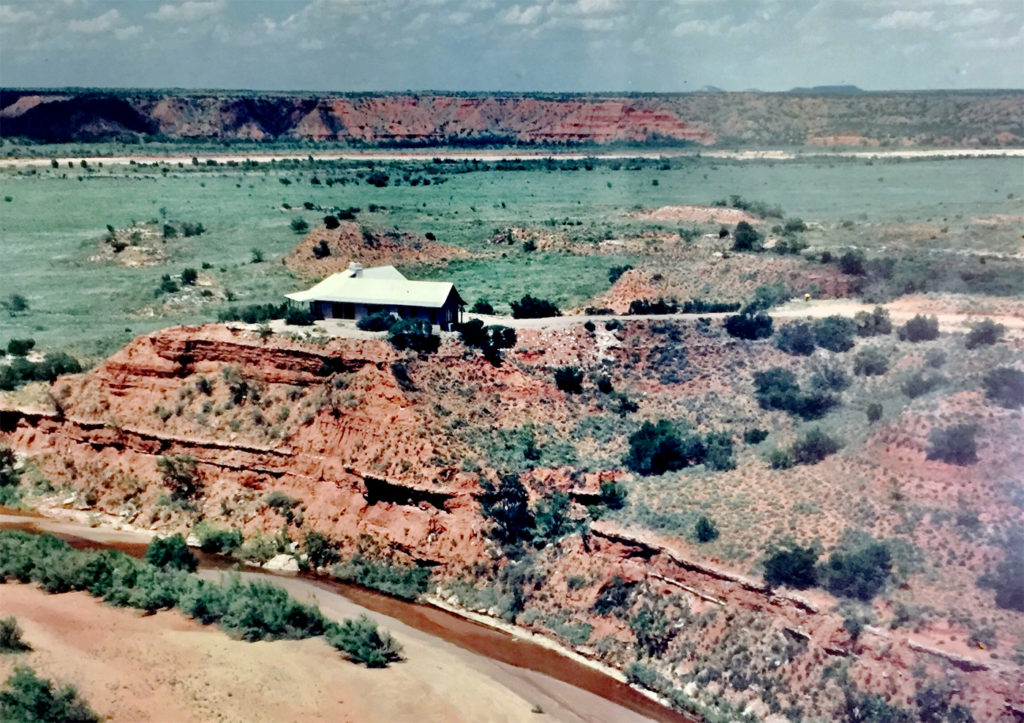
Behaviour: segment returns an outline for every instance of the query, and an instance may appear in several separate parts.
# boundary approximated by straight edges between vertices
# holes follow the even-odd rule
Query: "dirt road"
[[[474,150],[470,151],[431,150],[389,151],[324,151],[302,152],[211,153],[199,151],[186,154],[149,154],[106,156],[65,156],[53,158],[62,166],[72,163],[77,167],[83,159],[89,165],[119,166],[134,163],[160,163],[191,166],[193,157],[202,165],[209,159],[220,163],[253,161],[266,164],[272,160],[304,160],[311,158],[322,161],[338,160],[353,161],[365,160],[382,161],[428,161],[435,158],[447,160],[517,161],[553,158],[564,160],[653,158],[702,157],[743,161],[784,160],[820,157],[874,159],[895,158],[914,159],[925,158],[1024,157],[1024,148],[934,149],[917,149],[862,151],[832,151],[808,149],[798,151],[782,150],[727,150],[688,148],[667,148],[658,150],[596,151],[591,152]],[[0,168],[13,169],[50,167],[52,158],[9,158],[0,158]]]

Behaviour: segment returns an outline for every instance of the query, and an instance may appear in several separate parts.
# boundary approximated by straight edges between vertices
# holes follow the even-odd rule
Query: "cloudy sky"
[[[982,88],[1024,87],[1024,0],[589,0],[203,0],[156,2],[148,0],[0,0],[0,85],[219,88],[331,90],[688,91],[711,85],[729,89],[783,90],[797,85],[854,84],[866,89]]]

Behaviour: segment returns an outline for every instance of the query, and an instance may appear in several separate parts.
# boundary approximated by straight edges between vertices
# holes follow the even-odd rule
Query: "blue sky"
[[[868,89],[1024,87],[1024,1],[907,0],[542,0],[193,0],[173,2],[127,0],[0,0],[0,85],[222,88],[299,90],[688,91],[710,84],[730,90],[784,90],[794,86],[849,83]]]

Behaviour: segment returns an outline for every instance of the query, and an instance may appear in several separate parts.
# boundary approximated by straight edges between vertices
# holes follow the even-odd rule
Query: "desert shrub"
[[[707,517],[702,515],[696,522],[694,535],[698,543],[706,543],[714,540],[719,537],[719,531],[712,521]]]
[[[783,304],[792,298],[792,292],[785,283],[780,282],[768,285],[762,285],[755,288],[753,298],[744,309],[744,313],[754,313],[758,311],[764,311],[772,307]]]
[[[331,250],[329,244],[325,239],[322,239],[313,247],[312,252],[313,256],[317,259],[322,259],[331,255]]]
[[[761,247],[763,236],[746,221],[740,221],[737,225],[733,233],[734,242],[732,247],[736,251],[759,251]]]
[[[882,349],[878,347],[867,347],[858,351],[854,358],[854,373],[858,375],[867,376],[877,376],[885,374],[888,369],[888,358]]]
[[[741,307],[740,302],[718,302],[703,300],[705,299],[695,298],[684,302],[681,308],[682,312],[688,314],[723,313],[738,311]]]
[[[196,527],[195,533],[200,543],[200,548],[203,552],[211,554],[230,554],[242,545],[243,537],[240,530],[218,530],[208,523],[204,522]]]
[[[574,532],[579,527],[569,516],[570,501],[569,496],[565,492],[557,491],[549,497],[544,498],[538,501],[534,508],[533,513],[535,528],[535,539],[539,541],[552,541]]]
[[[337,216],[332,215],[328,215],[323,218],[324,225],[328,230],[332,230],[336,229],[340,227],[340,222]]]
[[[1024,612],[1024,540],[1018,535],[1013,535],[1003,547],[1004,560],[997,565],[995,569],[982,575],[977,582],[979,586],[993,589],[995,593],[995,603],[1002,608]]]
[[[357,321],[356,326],[361,330],[377,332],[382,331],[387,331],[395,321],[395,317],[392,313],[384,311],[378,311],[362,318]]]
[[[268,582],[260,580],[244,583],[233,577],[224,590],[227,602],[224,614],[220,621],[221,626],[246,641],[284,639],[303,639],[325,633],[325,620],[317,608],[299,603],[290,597],[285,590]]]
[[[709,470],[722,471],[734,469],[735,465],[731,435],[726,432],[711,432],[705,435],[701,445],[701,452],[698,461],[703,463]]]
[[[487,359],[496,365],[500,364],[501,358],[500,350],[514,347],[517,342],[517,336],[514,329],[500,325],[492,325],[485,327],[482,321],[475,318],[461,325],[460,330],[460,338],[466,346],[480,348]]]
[[[602,504],[609,508],[614,510],[624,508],[628,494],[627,490],[623,484],[615,481],[602,481],[599,487]]]
[[[535,298],[529,294],[525,294],[520,301],[512,301],[510,304],[513,318],[543,318],[562,315],[556,305],[546,300]]]
[[[621,577],[616,575],[601,588],[593,606],[594,611],[602,615],[613,614],[620,617],[626,614],[628,610],[631,596],[636,583],[626,581]]]
[[[187,455],[163,455],[157,459],[156,465],[161,474],[164,485],[170,490],[172,499],[187,501],[199,496],[201,492],[202,483],[201,476],[197,468],[197,459]]]
[[[22,637],[23,633],[13,616],[10,616],[0,619],[0,653],[17,653],[27,651],[31,649],[24,641]]]
[[[866,275],[865,260],[866,260],[863,251],[856,249],[845,252],[839,259],[838,264],[841,272],[848,275]]]
[[[181,284],[184,286],[194,286],[198,279],[198,271],[194,268],[185,268],[181,274]]]
[[[794,463],[807,465],[816,464],[840,449],[841,444],[819,428],[815,427],[811,429],[795,441],[790,450]]]
[[[26,339],[10,339],[7,346],[7,353],[12,356],[19,357],[24,357],[35,347],[36,341],[30,337]]]
[[[867,602],[877,595],[885,585],[889,578],[892,566],[892,560],[889,548],[885,543],[870,540],[855,549],[843,551],[836,550],[823,565],[820,573],[826,588],[834,595],[854,598]]]
[[[310,567],[317,569],[335,564],[340,558],[335,545],[327,536],[315,531],[306,534],[305,543],[306,558]]]
[[[57,690],[50,680],[38,677],[32,669],[26,666],[16,666],[0,691],[0,720],[23,723],[76,723],[97,722],[102,719],[80,697],[74,686],[68,685]]]
[[[1024,373],[1016,369],[1005,367],[1001,367],[988,371],[983,380],[987,399],[1005,408],[1013,409],[1024,406]]]
[[[852,381],[838,361],[823,361],[815,365],[809,380],[811,388],[820,392],[826,392],[831,391],[840,392],[846,389],[851,385]]]
[[[427,354],[436,352],[440,345],[440,337],[432,332],[431,324],[427,320],[417,319],[402,319],[391,325],[388,330],[388,340],[398,350],[410,350]]]
[[[961,424],[945,428],[937,428],[932,430],[929,435],[930,446],[926,456],[928,460],[937,460],[950,464],[965,466],[976,463],[977,457],[975,437],[978,429],[972,424]]]
[[[873,423],[879,421],[883,414],[883,407],[881,403],[875,402],[867,404],[866,411],[866,416],[869,423]]]
[[[561,390],[569,394],[578,394],[582,393],[583,372],[578,367],[572,366],[563,366],[555,369],[554,376],[556,386]]]
[[[679,304],[673,299],[666,299],[660,298],[656,300],[641,299],[631,301],[628,314],[633,315],[654,315],[673,314],[679,311]]]
[[[856,331],[856,325],[854,321],[838,315],[833,315],[817,321],[814,328],[815,338],[818,345],[833,352],[846,352],[854,346],[854,338]]]
[[[223,322],[238,321],[249,324],[259,324],[283,317],[288,307],[287,302],[279,305],[271,304],[256,304],[239,307],[229,307],[220,311],[218,315],[218,320]]]
[[[893,327],[888,311],[884,307],[876,306],[872,312],[861,311],[856,314],[854,318],[858,336],[867,337],[891,334]]]
[[[764,576],[766,583],[774,587],[783,585],[799,589],[806,589],[816,584],[818,579],[816,564],[819,552],[811,547],[803,547],[795,543],[790,543],[780,546],[769,548],[767,556],[764,561]]]
[[[1005,332],[1005,326],[987,319],[972,325],[965,340],[965,347],[968,349],[974,349],[980,346],[992,345],[998,342],[1002,337]]]
[[[767,338],[771,336],[773,323],[771,317],[763,313],[743,313],[727,317],[724,323],[724,327],[731,336],[751,340]]]
[[[810,325],[804,322],[795,322],[781,326],[776,334],[775,343],[776,347],[789,354],[794,355],[807,356],[813,353],[816,347],[815,335]]]
[[[897,330],[899,339],[914,342],[930,341],[936,339],[939,335],[938,322],[936,317],[927,317],[920,315],[916,315]]]
[[[291,230],[296,233],[302,233],[308,230],[308,224],[305,220],[300,217],[296,217],[291,220],[290,225]]]
[[[490,534],[501,543],[513,547],[531,538],[534,525],[533,517],[529,507],[528,495],[517,474],[507,473],[501,475],[497,487],[486,480],[481,482],[482,492],[479,498],[483,515],[494,523]]]
[[[346,620],[338,624],[331,624],[326,632],[327,641],[351,660],[371,668],[385,668],[389,663],[401,660],[401,647],[394,638],[387,633],[379,630],[377,624],[364,615],[354,620]]]
[[[614,285],[622,275],[633,268],[631,265],[625,265],[621,266],[614,266],[609,268],[608,273],[608,280],[610,284]]]
[[[802,392],[792,371],[779,367],[774,367],[764,371],[755,372],[753,380],[755,387],[755,397],[762,408],[786,411],[805,419],[816,419],[823,416],[839,402],[832,394],[819,391]]]
[[[75,359],[64,352],[48,352],[41,362],[31,362],[23,358],[15,358],[10,364],[0,367],[0,390],[10,390],[29,382],[38,381],[54,382],[59,376],[82,372],[82,365]]]
[[[30,306],[26,298],[22,295],[18,293],[12,293],[4,301],[0,303],[12,316],[28,311]]]
[[[179,533],[166,538],[154,538],[147,547],[145,559],[149,564],[162,569],[173,569],[194,572],[198,566],[198,560],[189,550],[185,540]]]
[[[494,307],[485,299],[478,299],[470,309],[471,313],[487,315],[494,315]]]
[[[624,459],[624,464],[635,473],[643,475],[656,475],[686,467],[688,451],[673,425],[666,420],[660,420],[656,425],[645,421],[640,429],[629,437],[629,451]]]
[[[922,396],[932,391],[942,385],[946,381],[941,375],[934,373],[927,373],[921,370],[917,370],[904,379],[901,385],[901,389],[905,395],[912,399]]]
[[[752,428],[745,431],[743,439],[745,443],[752,445],[758,444],[768,437],[768,431],[760,428]]]
[[[6,489],[16,487],[20,482],[20,475],[16,470],[17,459],[15,453],[5,445],[0,447],[0,488]]]
[[[841,720],[859,723],[913,723],[915,717],[908,711],[888,701],[885,697],[875,694],[864,693],[852,686],[848,686],[844,691],[844,704],[839,714]]]
[[[276,511],[290,521],[293,516],[293,511],[300,501],[279,490],[273,490],[266,496],[265,501],[266,505]]]
[[[160,279],[160,282],[154,294],[158,296],[165,294],[171,294],[176,293],[179,289],[178,284],[173,280],[169,274],[163,274]]]
[[[285,311],[284,318],[286,325],[297,326],[311,326],[317,318],[306,308],[290,306]]]
[[[644,655],[655,658],[663,656],[672,640],[678,631],[664,612],[646,603],[629,621],[629,626],[636,639],[636,646]]]
[[[429,589],[431,573],[429,567],[423,567],[393,564],[380,560],[371,559],[357,554],[352,558],[334,565],[332,575],[339,580],[356,584],[402,599],[411,601],[417,599]]]

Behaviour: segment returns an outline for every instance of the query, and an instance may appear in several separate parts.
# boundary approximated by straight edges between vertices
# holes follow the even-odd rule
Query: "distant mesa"
[[[849,95],[862,94],[866,92],[855,85],[844,85],[821,85],[809,87],[795,87],[787,92],[795,94],[828,95]]]
[[[853,133],[865,137],[864,145],[941,147],[946,148],[1015,146],[1024,142],[1024,90],[1005,90],[865,92],[853,85],[824,85],[771,94],[754,89],[738,93],[707,85],[695,93],[652,94],[456,93],[284,93],[240,91],[0,89],[0,137],[45,143],[183,141],[290,143],[328,143],[350,148],[393,148],[598,147],[612,145],[632,147],[734,146],[763,147],[791,146],[803,139]],[[805,97],[814,96],[820,102],[808,108]]]

